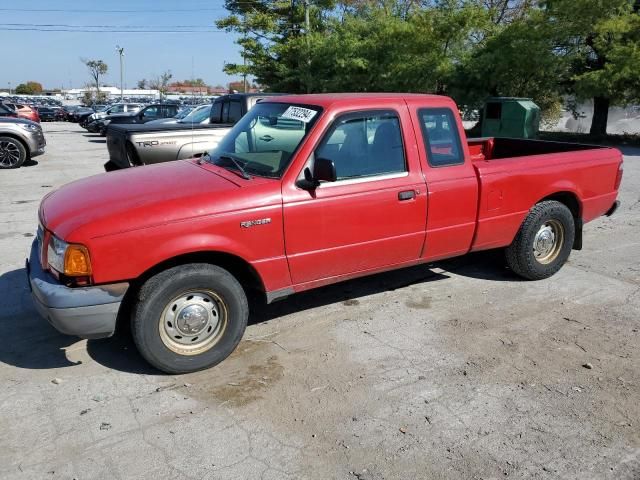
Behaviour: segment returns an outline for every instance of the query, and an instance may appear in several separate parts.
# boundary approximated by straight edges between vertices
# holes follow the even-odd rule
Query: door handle
[[[258,138],[263,141],[268,142],[274,139],[273,138],[273,137],[269,135],[265,135],[261,137]]]
[[[405,201],[413,199],[417,196],[415,190],[408,190],[406,191],[402,191],[398,193],[398,197],[399,201]]]

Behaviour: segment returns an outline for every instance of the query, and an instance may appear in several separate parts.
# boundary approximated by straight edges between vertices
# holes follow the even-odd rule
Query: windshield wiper
[[[237,168],[242,178],[249,180],[251,179],[251,176],[249,175],[241,164],[241,163],[236,160],[233,156],[229,155],[219,155],[217,159],[220,160],[227,160],[232,162]],[[226,168],[221,165],[218,165],[224,168]]]

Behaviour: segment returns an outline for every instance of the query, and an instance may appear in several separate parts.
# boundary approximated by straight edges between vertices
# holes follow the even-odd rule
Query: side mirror
[[[334,182],[337,178],[335,166],[332,160],[321,158],[315,158],[313,172],[307,167],[303,170],[304,178],[297,181],[296,186],[305,190],[313,191],[320,185],[320,181]]]
[[[315,180],[320,181],[335,182],[337,179],[336,169],[333,161],[328,159],[322,158],[317,158],[314,162],[313,176]]]

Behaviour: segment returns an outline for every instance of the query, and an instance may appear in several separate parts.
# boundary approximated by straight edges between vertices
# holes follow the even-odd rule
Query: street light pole
[[[116,50],[119,54],[120,60],[120,88],[121,92],[120,99],[122,103],[123,101],[123,66],[124,48],[119,46],[120,45],[116,45]]]

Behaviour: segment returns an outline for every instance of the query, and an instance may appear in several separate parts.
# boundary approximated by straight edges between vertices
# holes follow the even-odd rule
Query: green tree
[[[32,81],[28,81],[28,82],[17,85],[15,92],[17,94],[23,94],[30,95],[42,93],[43,89],[42,85],[38,82]]]
[[[231,75],[254,76],[259,84],[268,86],[269,90],[296,93],[309,91],[305,81],[309,79],[309,49],[307,39],[303,39],[305,25],[304,1],[278,0],[226,0],[225,5],[231,15],[216,22],[217,27],[242,34],[237,43],[242,48],[243,63],[230,63],[225,65],[224,71]],[[313,7],[309,7],[310,31],[316,32],[323,31],[331,10],[337,3],[332,0],[315,0]]]
[[[219,27],[239,34],[244,62],[225,65],[225,73],[253,77],[268,90],[294,93],[340,91],[390,91],[435,92],[451,95],[461,104],[478,107],[489,95],[530,97],[543,108],[544,119],[560,112],[563,98],[593,99],[595,109],[591,133],[605,134],[608,106],[638,101],[640,94],[640,0],[316,0],[311,5],[303,0],[227,0],[225,4],[231,14],[216,23]]]
[[[474,48],[464,60],[456,65],[451,93],[460,104],[478,107],[487,96],[501,96],[530,97],[541,107],[544,116],[548,118],[550,112],[558,113],[564,90],[563,81],[567,67],[566,59],[555,52],[555,26],[549,23],[541,10],[531,10],[520,17],[491,31],[476,48]]]
[[[230,74],[253,75],[257,82],[272,91],[295,92],[389,90],[430,91],[445,91],[447,79],[469,40],[470,33],[478,29],[480,23],[486,22],[487,10],[472,2],[464,2],[461,7],[456,0],[441,0],[429,8],[422,8],[420,2],[409,0],[356,1],[316,1],[309,9],[309,29],[305,24],[305,9],[303,3],[286,1],[266,2],[229,1],[225,4],[231,12],[230,16],[217,22],[218,27],[243,34],[239,42],[247,64],[226,64],[225,71]]]
[[[619,104],[626,104],[640,99],[640,2],[636,0],[549,0],[544,4],[546,16],[549,22],[558,26],[558,51],[570,61],[567,73],[567,87],[569,92],[575,94],[578,99],[593,99],[594,110],[590,133],[594,135],[606,135],[609,106]]]

